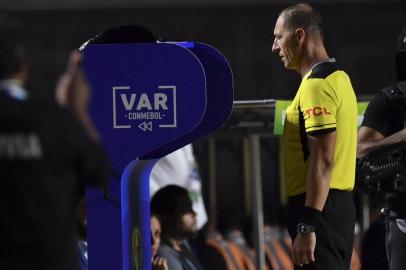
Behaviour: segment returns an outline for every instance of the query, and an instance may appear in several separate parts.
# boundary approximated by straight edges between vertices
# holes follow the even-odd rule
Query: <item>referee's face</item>
[[[272,48],[272,51],[280,56],[285,68],[298,70],[299,66],[301,51],[299,43],[296,37],[295,32],[289,29],[286,26],[284,22],[285,20],[283,15],[280,15],[275,25],[274,32],[274,40]]]

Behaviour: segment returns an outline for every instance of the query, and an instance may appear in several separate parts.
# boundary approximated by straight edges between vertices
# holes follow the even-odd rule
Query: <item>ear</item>
[[[306,37],[306,33],[304,29],[303,28],[299,28],[295,30],[295,36],[298,43],[301,48],[303,44]]]

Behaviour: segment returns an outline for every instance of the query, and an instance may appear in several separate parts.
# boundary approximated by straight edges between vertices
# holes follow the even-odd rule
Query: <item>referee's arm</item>
[[[336,131],[330,133],[317,135],[308,135],[308,143],[310,151],[308,171],[306,187],[306,199],[305,206],[314,208],[322,212],[328,194],[331,180],[332,171],[334,164],[334,159],[336,139]]]
[[[334,165],[334,158],[336,138],[336,131],[324,134],[312,135],[308,135],[308,143],[310,151],[306,190],[306,200],[305,204],[309,209],[314,208],[316,212],[321,212],[328,196],[331,179],[332,170]],[[292,251],[292,257],[294,264],[301,266],[315,261],[314,252],[316,244],[316,233],[313,232],[305,235],[297,234],[297,235],[293,242]]]

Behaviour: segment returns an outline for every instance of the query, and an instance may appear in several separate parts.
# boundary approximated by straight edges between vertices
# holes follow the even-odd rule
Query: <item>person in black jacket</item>
[[[34,91],[29,93],[23,88],[28,75],[25,49],[17,23],[2,15],[0,19],[0,187],[0,269],[16,270],[33,269],[72,270],[77,269],[77,257],[75,241],[75,226],[74,215],[79,196],[79,188],[82,184],[101,185],[109,176],[109,167],[99,140],[99,136],[87,112],[87,106],[89,98],[89,90],[81,68],[81,56],[77,51],[71,54],[68,67],[58,87],[58,103],[49,103],[33,100],[30,94],[36,95]]]
[[[396,57],[397,67],[398,82],[381,90],[370,103],[366,111],[362,125],[359,130],[358,135],[357,157],[362,157],[370,151],[382,146],[402,142],[406,142],[406,25],[402,30],[399,36],[399,49]],[[401,270],[406,269],[406,199],[403,192],[403,196],[398,197],[396,201],[391,201],[391,206],[386,211],[386,234],[387,253],[390,270]],[[374,258],[372,264],[377,264]],[[377,249],[379,244],[375,242]],[[368,259],[368,255],[363,257]],[[367,260],[366,263],[371,263]]]

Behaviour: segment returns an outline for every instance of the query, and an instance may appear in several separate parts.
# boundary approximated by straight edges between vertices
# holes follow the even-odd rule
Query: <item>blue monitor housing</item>
[[[224,56],[216,49],[206,44],[194,42],[160,43],[97,44],[89,45],[83,50],[85,72],[93,91],[90,113],[101,135],[105,148],[113,167],[114,174],[106,190],[87,189],[88,223],[88,253],[90,270],[144,270],[151,269],[150,214],[149,176],[155,162],[160,158],[220,128],[231,114],[233,101],[233,79],[230,67]]]

